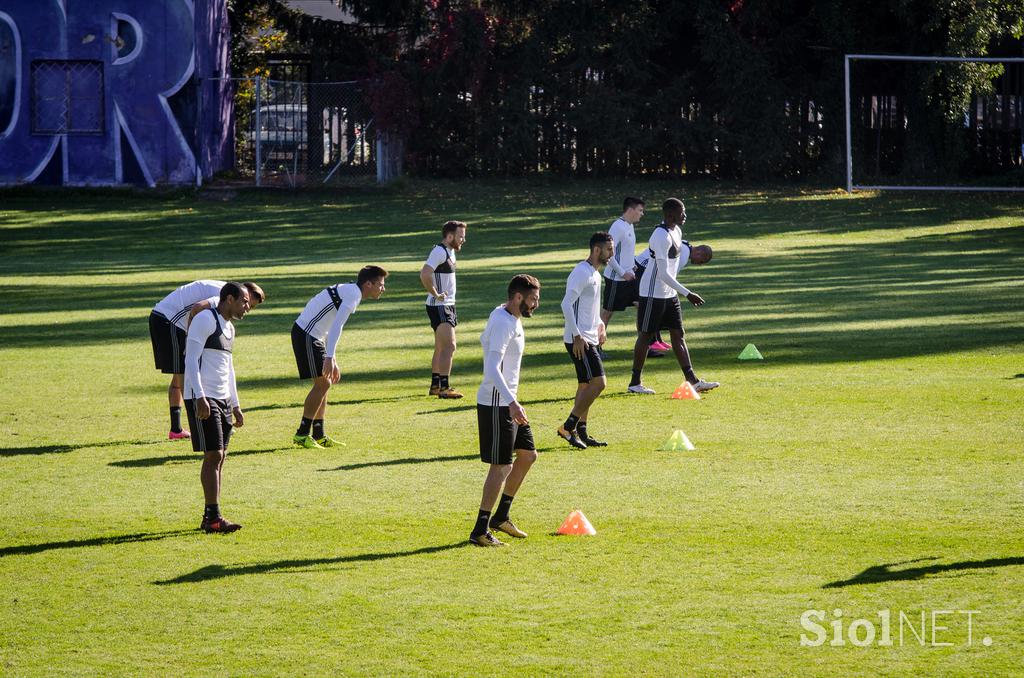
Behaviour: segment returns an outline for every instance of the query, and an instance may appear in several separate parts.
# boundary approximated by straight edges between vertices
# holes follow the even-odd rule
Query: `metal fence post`
[[[255,180],[257,188],[261,186],[262,147],[261,102],[261,76],[256,76],[255,81],[256,94],[255,97],[255,132],[254,136],[256,144],[255,149]]]

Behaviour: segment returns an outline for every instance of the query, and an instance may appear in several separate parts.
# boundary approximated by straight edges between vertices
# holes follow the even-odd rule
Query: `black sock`
[[[506,494],[502,494],[498,507],[490,521],[490,525],[497,525],[509,519],[509,510],[514,498]]]
[[[487,511],[480,509],[477,520],[470,537],[477,537],[487,532],[489,528],[489,520],[491,512]]]
[[[204,519],[208,521],[212,521],[220,518],[219,504],[206,504],[204,514]]]
[[[642,370],[633,369],[631,379],[629,386],[639,385],[641,382],[641,374]]]
[[[301,421],[300,425],[296,432],[296,435],[303,436],[309,435],[312,423],[311,419],[303,417]]]
[[[587,421],[580,421],[577,426],[576,430],[579,437],[584,439],[588,437],[587,434]]]
[[[435,388],[439,387],[440,381],[440,374],[436,373],[432,373],[431,388]]]
[[[684,376],[689,383],[694,384],[698,382],[699,380],[694,371],[691,367],[683,369]]]
[[[439,375],[439,385],[440,389],[444,390],[449,388],[449,375]]]
[[[319,440],[325,437],[324,428],[324,419],[313,419],[312,422],[312,435],[314,439]]]
[[[579,419],[578,415],[570,414],[564,423],[563,426],[565,430],[571,432],[576,430]]]
[[[175,406],[170,408],[170,424],[172,432],[179,433],[182,431],[181,422],[181,406]]]

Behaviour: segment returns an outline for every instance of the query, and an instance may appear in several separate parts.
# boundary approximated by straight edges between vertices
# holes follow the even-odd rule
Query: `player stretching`
[[[185,368],[186,333],[191,319],[200,311],[218,306],[220,292],[225,282],[213,280],[199,280],[177,288],[158,303],[151,312],[149,320],[150,333],[156,368],[165,374],[173,375],[167,392],[170,410],[170,428],[168,439],[189,439],[191,433],[181,427],[182,392]],[[252,309],[265,300],[264,292],[256,283],[248,282],[244,284],[249,294]]]
[[[442,242],[434,246],[420,272],[421,283],[427,291],[426,310],[434,333],[435,343],[432,365],[432,377],[429,394],[444,399],[461,399],[464,395],[450,387],[449,381],[456,345],[455,328],[458,322],[455,303],[456,285],[456,252],[460,251],[465,241],[466,224],[459,221],[447,221],[442,228]]]
[[[344,325],[363,299],[378,299],[383,294],[388,273],[382,267],[372,265],[361,268],[355,283],[339,284],[325,288],[309,301],[292,327],[292,344],[300,379],[313,379],[313,385],[305,400],[301,422],[293,438],[293,444],[307,448],[332,447],[338,445],[337,441],[326,435],[324,425],[328,392],[333,384],[339,381],[340,371],[335,358],[335,353]]]
[[[192,439],[193,450],[205,453],[200,474],[205,501],[205,509],[200,528],[208,533],[216,532],[225,533],[239,530],[241,526],[222,517],[219,508],[222,471],[233,427],[242,427],[244,420],[238,397],[232,356],[235,328],[232,321],[242,319],[250,309],[250,296],[247,289],[239,283],[227,282],[221,288],[216,307],[201,312],[191,321],[187,335],[185,354],[184,400],[190,427],[197,433]]]
[[[524,538],[528,535],[516,527],[509,517],[509,509],[516,493],[537,456],[533,437],[525,411],[517,400],[520,367],[525,341],[521,317],[531,317],[539,305],[540,283],[532,276],[520,274],[513,277],[508,287],[506,303],[492,311],[480,339],[484,354],[484,378],[477,395],[478,428],[481,460],[490,466],[485,480],[478,518],[470,536],[470,542],[479,546],[505,546],[490,530],[496,529],[514,537]],[[493,516],[491,512],[500,493],[500,500]]]
[[[575,367],[578,385],[573,407],[567,420],[557,430],[557,434],[574,447],[584,449],[589,446],[603,446],[607,444],[588,436],[587,421],[590,407],[606,386],[606,378],[598,347],[605,330],[603,322],[599,319],[601,283],[600,268],[611,261],[616,246],[610,233],[597,232],[589,239],[590,251],[588,259],[577,264],[567,279],[566,290],[561,306],[564,317],[564,343]]]
[[[702,264],[710,260],[710,247],[691,248],[682,238],[681,225],[687,220],[684,203],[676,198],[670,198],[663,203],[663,222],[654,229],[649,241],[650,259],[639,284],[639,303],[637,315],[638,336],[634,348],[632,376],[628,389],[631,393],[654,394],[654,390],[643,385],[641,380],[643,368],[652,337],[659,328],[669,330],[672,349],[687,381],[700,393],[720,386],[718,382],[705,382],[695,375],[684,336],[681,308],[677,294],[684,295],[693,306],[702,306],[704,299],[675,280],[682,262],[692,261],[696,264]]]

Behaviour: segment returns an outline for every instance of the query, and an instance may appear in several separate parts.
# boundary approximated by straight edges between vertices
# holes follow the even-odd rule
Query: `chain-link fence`
[[[206,79],[202,89],[204,111],[233,102],[232,110],[224,111],[219,119],[235,128],[233,160],[221,175],[258,186],[308,186],[337,183],[376,176],[375,130],[362,83],[358,81],[333,83],[310,83],[272,80],[258,78]]]

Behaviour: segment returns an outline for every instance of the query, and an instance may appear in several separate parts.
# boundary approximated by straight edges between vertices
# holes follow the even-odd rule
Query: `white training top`
[[[563,338],[565,343],[573,343],[573,336],[580,336],[590,345],[598,345],[598,328],[600,309],[601,275],[587,260],[578,264],[568,276],[565,295],[561,303],[562,311],[565,319]]]
[[[663,299],[673,298],[678,294],[686,296],[690,291],[676,280],[682,261],[688,261],[690,248],[688,243],[682,240],[682,233],[678,225],[669,230],[663,223],[654,229],[649,241],[649,245],[652,255],[641,279],[639,287],[639,295],[643,297]]]
[[[484,378],[477,394],[477,404],[496,406],[507,406],[516,400],[521,361],[525,345],[525,338],[521,322],[501,305],[492,311],[480,338],[484,354]]]
[[[217,297],[214,307],[219,303],[219,293],[225,282],[214,280],[199,280],[177,288],[158,303],[153,310],[167,318],[170,322],[184,330],[188,329],[185,323],[191,308],[194,304],[212,297]]]
[[[325,357],[333,357],[344,325],[363,299],[360,287],[355,282],[330,286],[321,291],[308,302],[295,323],[304,331],[325,344]]]
[[[185,358],[184,394],[187,399],[197,399],[202,397],[226,400],[231,407],[239,406],[232,356],[232,346],[235,335],[233,323],[222,318],[215,307],[211,310],[201,312],[192,320],[187,334]]]
[[[447,295],[441,301],[429,294],[426,299],[426,306],[455,306],[456,282],[456,259],[454,251],[443,244],[436,244],[427,257],[425,265],[433,269],[434,287],[438,292]]]
[[[611,226],[609,231],[614,243],[614,255],[609,261],[604,271],[604,277],[614,281],[623,281],[625,272],[632,272],[634,267],[634,258],[636,242],[634,226],[620,217]]]

